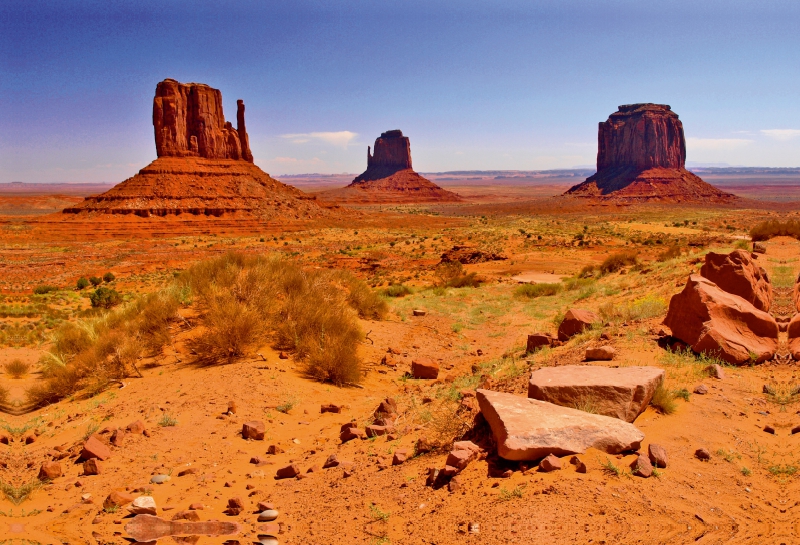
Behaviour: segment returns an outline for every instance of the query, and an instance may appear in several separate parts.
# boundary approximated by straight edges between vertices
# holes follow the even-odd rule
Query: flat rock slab
[[[517,461],[541,459],[551,454],[558,456],[583,453],[590,447],[611,454],[638,449],[645,435],[633,425],[618,419],[586,412],[516,395],[480,389],[476,392],[481,411],[491,428],[496,441],[499,455],[508,460]]]
[[[575,365],[538,369],[531,374],[528,389],[528,397],[566,407],[578,408],[584,411],[590,410],[596,414],[617,418],[631,423],[646,409],[657,387],[664,380],[664,370],[654,367],[630,367],[610,368],[598,366],[579,366]]]
[[[240,524],[233,522],[209,521],[196,522],[190,521],[167,521],[156,516],[139,514],[124,526],[127,533],[138,542],[153,541],[167,536],[198,535],[214,536],[221,535],[234,535],[240,533]]]

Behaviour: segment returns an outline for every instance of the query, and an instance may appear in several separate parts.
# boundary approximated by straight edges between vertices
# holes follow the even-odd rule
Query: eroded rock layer
[[[645,103],[641,104],[623,105],[604,122],[599,123],[598,140],[597,173],[568,190],[566,194],[583,197],[623,198],[629,200],[680,202],[732,202],[736,197],[721,191],[685,169],[686,149],[682,123],[668,105]]]
[[[218,159],[214,160],[192,157],[160,157],[134,175],[103,194],[85,199],[82,204],[64,209],[64,214],[92,213],[117,214],[134,214],[142,217],[187,214],[215,216],[231,213],[249,213],[261,219],[283,219],[287,220],[313,218],[330,214],[329,210],[318,205],[314,197],[274,179],[254,165],[246,161]]]

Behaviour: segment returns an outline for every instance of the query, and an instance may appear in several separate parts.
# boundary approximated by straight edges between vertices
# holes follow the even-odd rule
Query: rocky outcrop
[[[759,310],[769,312],[773,298],[773,292],[771,284],[765,270],[758,266],[752,258],[750,253],[744,250],[735,250],[729,254],[707,253],[705,257],[705,262],[700,271],[700,275],[713,282],[720,288],[729,293],[740,296]]]
[[[367,170],[357,177],[345,188],[326,191],[317,194],[321,200],[344,203],[364,204],[434,202],[457,202],[462,200],[457,194],[443,189],[415,172],[412,167],[409,137],[403,136],[401,130],[391,130],[383,133],[375,140],[374,155],[368,145]]]
[[[477,397],[481,412],[491,428],[500,456],[508,460],[516,461],[541,459],[551,454],[558,456],[582,453],[591,448],[612,454],[638,449],[644,437],[643,433],[631,424],[618,419],[586,412],[516,395],[486,390],[477,390]]]
[[[157,85],[153,105],[153,120],[157,157],[201,157],[209,159],[229,159],[253,162],[244,120],[244,105],[242,100],[237,100],[237,129],[233,128],[230,122],[226,122],[224,117],[221,92],[207,85],[195,83],[183,84],[171,79],[166,79]]]
[[[597,173],[567,191],[569,195],[588,197],[612,197],[639,200],[673,201],[682,202],[700,200],[718,202],[735,201],[735,196],[720,191],[685,169],[686,147],[682,123],[668,105],[643,103],[622,106],[605,121],[599,124],[598,137]]]
[[[778,324],[772,316],[756,308],[743,298],[725,291],[709,280],[699,275],[691,275],[682,292],[672,297],[664,324],[670,328],[673,336],[691,346],[693,351],[714,356],[735,365],[765,362],[773,357],[778,347]]]
[[[658,386],[664,380],[664,370],[653,367],[632,367],[610,368],[595,366],[569,366],[543,368],[532,372],[528,387],[528,397],[562,406],[586,410],[590,409],[594,413],[632,422],[645,410]]]

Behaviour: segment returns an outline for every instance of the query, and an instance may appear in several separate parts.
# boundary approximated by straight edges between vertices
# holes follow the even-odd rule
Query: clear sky
[[[572,0],[532,1],[244,0],[85,0],[1,0],[0,5],[0,182],[122,181],[155,158],[151,112],[155,84],[165,78],[206,83],[222,90],[226,117],[235,124],[235,99],[245,99],[251,147],[257,164],[272,174],[361,172],[366,166],[366,148],[382,131],[398,128],[411,138],[414,168],[422,172],[477,169],[547,169],[594,165],[598,124],[623,103],[646,102],[668,103],[684,122],[689,162],[755,166],[800,166],[800,2],[771,0]]]

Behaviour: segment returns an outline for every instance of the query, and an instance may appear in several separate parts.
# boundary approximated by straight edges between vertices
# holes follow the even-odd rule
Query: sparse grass
[[[680,257],[682,254],[682,250],[680,246],[671,246],[659,254],[656,259],[659,262],[663,262]]]
[[[668,390],[662,381],[657,387],[653,395],[650,404],[660,412],[666,415],[672,414],[677,410],[677,406],[674,395],[669,389]]]
[[[509,501],[515,499],[522,498],[524,495],[524,485],[519,485],[512,489],[513,490],[508,490],[503,487],[500,488],[498,499],[501,501]]]
[[[619,304],[611,302],[602,305],[599,309],[600,314],[604,321],[619,323],[637,321],[659,316],[666,312],[667,302],[662,298],[649,295],[626,304]]]
[[[619,271],[625,266],[638,264],[638,254],[634,251],[623,251],[611,255],[604,260],[598,268],[602,274],[608,274]]]
[[[21,379],[29,373],[30,369],[30,365],[26,363],[19,359],[15,359],[5,365],[5,371],[11,378],[16,379]]]
[[[618,476],[617,477],[621,476],[622,472],[621,468],[617,466],[612,462],[610,458],[607,457],[605,462],[601,462],[602,471],[608,475]]]
[[[297,404],[297,400],[294,398],[290,398],[285,401],[279,405],[274,408],[281,413],[288,414]]]
[[[378,521],[387,521],[392,513],[384,511],[375,503],[371,503],[369,507],[371,516],[373,520]]]
[[[162,416],[158,422],[158,425],[162,427],[172,427],[178,425],[178,420],[170,414],[165,412]]]
[[[677,400],[679,398],[685,400],[683,401],[689,402],[690,400],[690,393],[687,388],[682,388],[674,391],[674,396]]]
[[[29,498],[34,492],[42,487],[43,483],[38,479],[34,479],[17,487],[13,485],[0,480],[0,490],[6,497],[10,501],[15,505],[18,505]]]
[[[733,450],[726,450],[720,447],[716,452],[717,455],[729,463],[742,458],[741,454],[740,454]]]
[[[87,426],[86,430],[82,436],[83,441],[87,440],[98,431],[100,425],[94,422],[90,422]]]
[[[790,465],[773,465],[768,468],[768,471],[774,476],[790,476],[794,475],[797,471],[797,467]]]
[[[381,291],[383,296],[396,298],[403,297],[412,293],[412,289],[403,284],[392,284],[386,288]]]
[[[747,477],[751,476],[752,472],[751,470],[744,466],[740,470],[742,474],[743,475]]]
[[[550,296],[558,294],[562,290],[563,286],[561,284],[551,283],[542,283],[538,284],[525,284],[521,285],[515,289],[514,294],[517,297],[530,299],[545,296]]]

